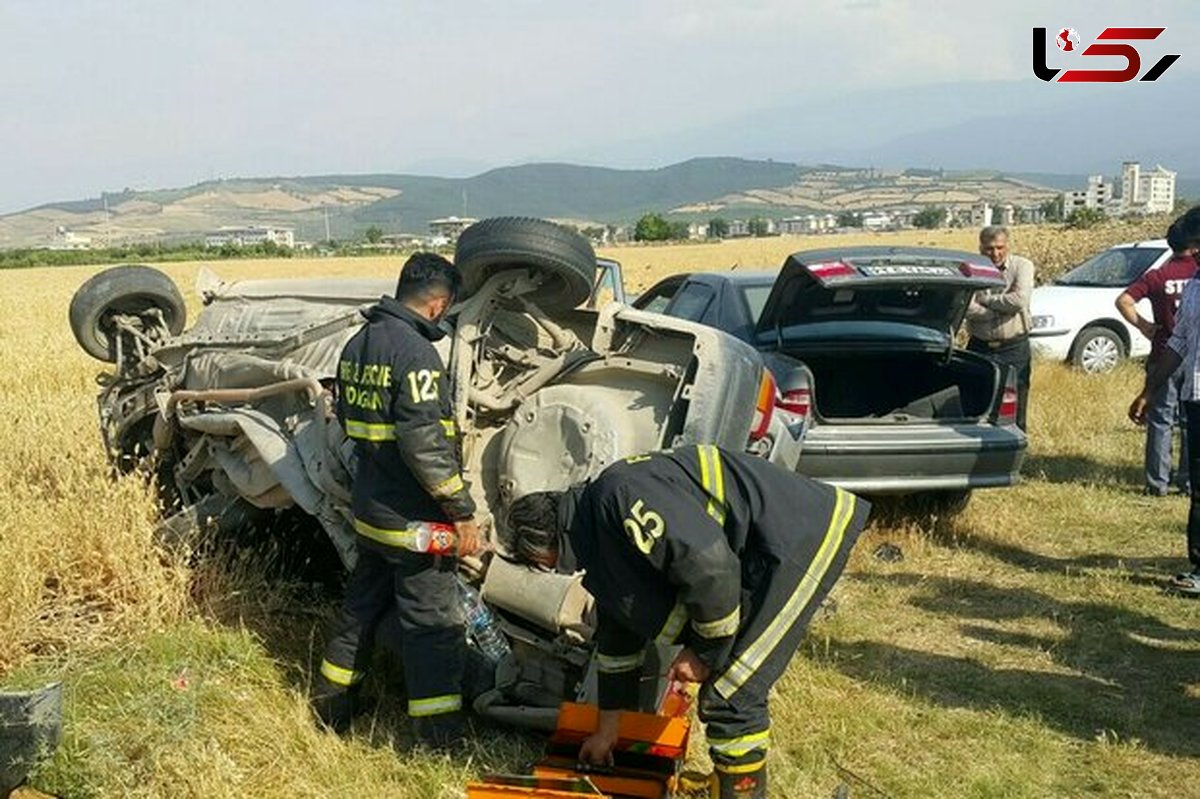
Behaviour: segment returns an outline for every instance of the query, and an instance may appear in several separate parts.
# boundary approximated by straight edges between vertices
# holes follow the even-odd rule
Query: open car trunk
[[[949,362],[927,353],[890,353],[877,353],[824,355],[804,354],[803,361],[813,375],[815,414],[822,420],[842,422],[885,420],[890,422],[955,421],[972,421],[988,416],[992,411],[998,387],[999,369],[992,363],[969,354],[956,353]]]
[[[961,323],[973,293],[1005,285],[1002,276],[987,260],[970,253],[924,248],[864,247],[845,250],[811,251],[790,255],[774,285],[757,323],[756,338],[759,347],[803,362],[812,375],[813,402],[818,419],[844,421],[883,419],[890,421],[976,421],[990,415],[998,394],[1000,372],[989,360],[954,348],[953,333]]]

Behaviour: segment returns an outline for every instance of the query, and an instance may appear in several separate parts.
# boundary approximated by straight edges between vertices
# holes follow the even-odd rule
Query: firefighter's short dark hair
[[[448,295],[452,300],[458,296],[462,281],[461,275],[456,267],[441,255],[431,252],[417,252],[410,257],[403,266],[398,280],[395,297],[402,302],[417,299],[426,299],[439,294]]]
[[[559,526],[559,506],[563,492],[534,492],[523,496],[514,501],[508,513],[506,525],[510,539],[509,548],[513,556],[522,563],[552,567],[557,562],[560,550],[560,539],[563,532]]]

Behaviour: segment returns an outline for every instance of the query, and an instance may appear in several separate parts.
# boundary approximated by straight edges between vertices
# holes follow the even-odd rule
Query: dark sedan
[[[1003,279],[989,261],[971,253],[919,248],[866,247],[803,252],[789,256],[780,272],[763,271],[679,274],[666,278],[637,298],[636,307],[692,320],[726,331],[762,350],[779,383],[780,406],[807,420],[799,471],[862,493],[931,493],[945,508],[960,507],[974,488],[1010,485],[1017,480],[1027,438],[1016,426],[1016,381],[988,359],[955,347],[954,336],[973,292],[996,285]]]

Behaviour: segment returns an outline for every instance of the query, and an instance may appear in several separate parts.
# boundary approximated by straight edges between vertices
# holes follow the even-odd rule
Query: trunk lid
[[[788,257],[775,283],[757,323],[756,338],[760,346],[775,347],[853,343],[947,351],[953,347],[953,333],[963,321],[971,296],[977,291],[1005,286],[1003,275],[986,257],[962,251],[906,247],[858,247],[799,252]]]

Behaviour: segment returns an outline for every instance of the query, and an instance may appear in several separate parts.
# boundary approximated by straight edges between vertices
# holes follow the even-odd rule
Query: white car
[[[1158,268],[1170,258],[1171,252],[1165,240],[1157,239],[1117,245],[1101,252],[1068,271],[1050,284],[1034,289],[1031,300],[1032,331],[1031,344],[1035,355],[1071,362],[1088,372],[1109,372],[1126,357],[1146,357],[1150,350],[1150,341],[1121,317],[1115,306],[1116,299],[1124,289],[1149,270]],[[1153,319],[1149,301],[1141,300],[1137,306],[1144,318]]]

